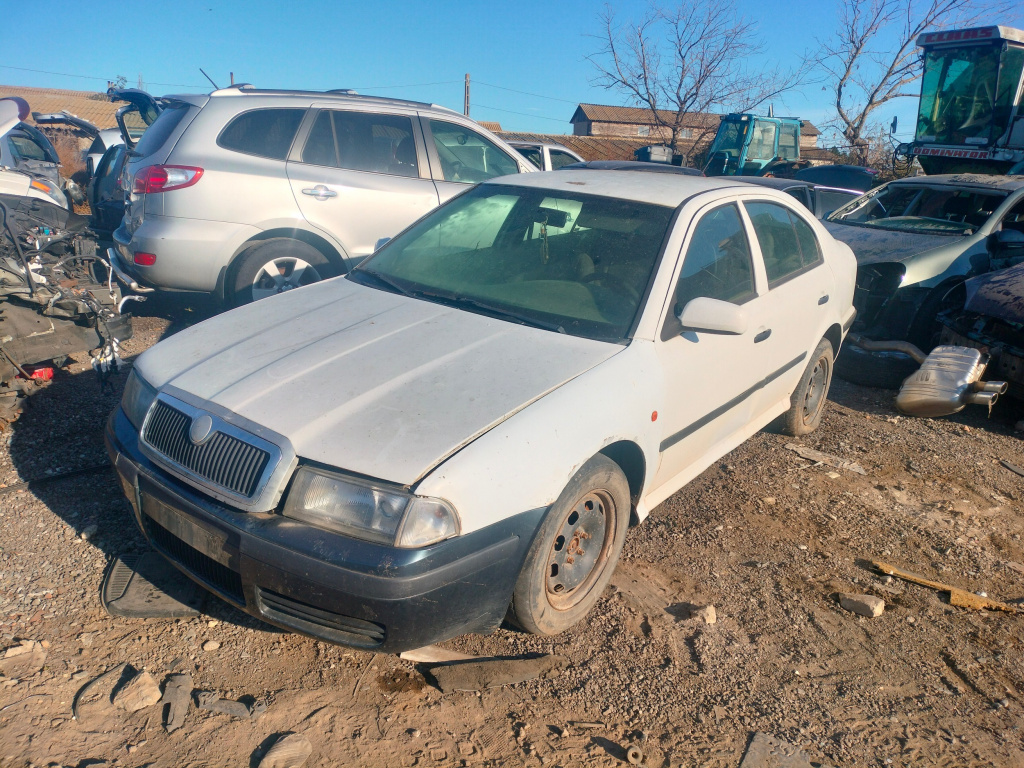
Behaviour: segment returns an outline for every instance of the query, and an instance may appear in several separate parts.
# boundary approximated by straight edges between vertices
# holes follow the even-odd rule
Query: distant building
[[[641,140],[646,144],[665,143],[671,140],[671,130],[655,121],[650,110],[643,108],[580,103],[570,120],[574,136],[584,136]],[[684,115],[678,138],[679,149],[690,150],[699,139],[709,142],[717,130],[722,115],[711,113],[689,113]],[[815,149],[821,131],[809,121],[802,121],[801,138],[801,149]],[[675,121],[676,113],[668,110],[658,110],[660,120],[670,123]]]

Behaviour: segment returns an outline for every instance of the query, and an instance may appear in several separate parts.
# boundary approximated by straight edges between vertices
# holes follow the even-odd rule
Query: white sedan
[[[233,604],[266,621],[340,644],[394,652],[497,627],[507,613],[525,631],[553,635],[575,624],[593,607],[613,572],[628,529],[705,468],[777,417],[792,435],[813,431],[821,417],[838,348],[853,319],[854,256],[789,195],[725,179],[587,170],[500,178],[474,187],[421,219],[348,274],[221,315],[161,342],[139,358],[107,433],[108,448],[147,540],[186,573]]]

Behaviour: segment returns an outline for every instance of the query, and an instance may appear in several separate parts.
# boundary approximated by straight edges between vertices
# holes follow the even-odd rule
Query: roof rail
[[[214,90],[210,94],[211,96],[216,95],[237,95],[245,91],[255,90],[251,84],[247,83],[237,83],[228,87]]]

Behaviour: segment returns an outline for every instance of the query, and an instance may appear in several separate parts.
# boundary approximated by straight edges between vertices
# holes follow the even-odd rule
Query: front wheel
[[[532,634],[555,635],[573,626],[591,610],[610,580],[621,551],[630,519],[630,495],[627,481],[618,465],[603,455],[596,455],[577,472],[547,513],[534,540],[516,584],[510,609],[510,617],[519,627]]]
[[[294,240],[273,240],[249,250],[243,257],[235,272],[231,300],[235,307],[314,283],[334,275],[335,271],[321,252],[305,242]]]
[[[820,422],[832,378],[834,354],[831,343],[826,339],[822,339],[814,350],[808,365],[791,397],[791,406],[784,416],[783,430],[789,435],[798,436],[809,434],[815,430]]]

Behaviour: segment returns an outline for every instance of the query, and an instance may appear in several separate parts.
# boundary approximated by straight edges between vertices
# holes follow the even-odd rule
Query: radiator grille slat
[[[175,463],[204,480],[247,498],[252,498],[258,487],[260,479],[270,460],[270,453],[236,437],[216,431],[206,441],[196,446],[189,437],[192,420],[190,416],[159,399],[147,423],[144,439],[154,449]]]

